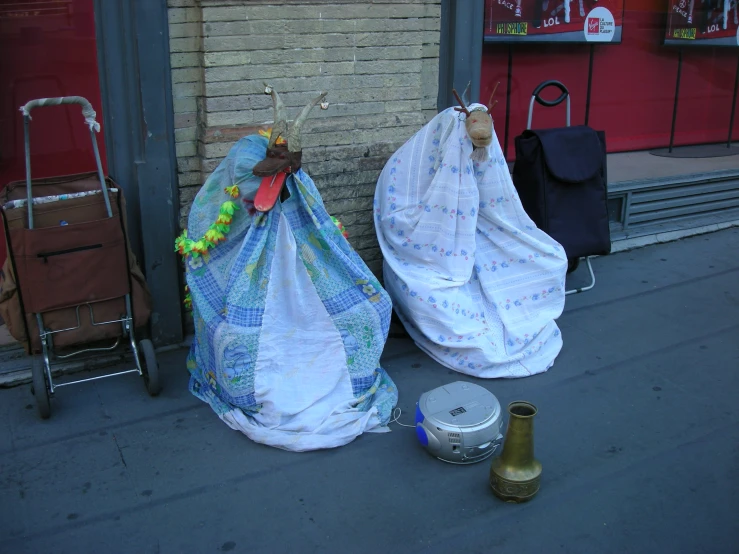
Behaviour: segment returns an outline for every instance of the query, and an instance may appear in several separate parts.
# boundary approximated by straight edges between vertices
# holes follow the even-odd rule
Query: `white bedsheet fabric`
[[[384,257],[384,284],[393,301],[394,309],[417,345],[440,363],[462,373],[484,378],[524,377],[548,370],[562,348],[562,337],[555,320],[563,313],[567,258],[561,245],[535,226],[521,205],[495,132],[488,150],[490,161],[476,162],[470,159],[473,149],[464,124],[465,116],[449,108],[433,118],[392,156],[379,177],[374,203],[376,231]]]

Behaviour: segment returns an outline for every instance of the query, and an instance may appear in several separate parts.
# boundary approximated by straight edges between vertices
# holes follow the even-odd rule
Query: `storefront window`
[[[23,120],[19,108],[31,99],[76,95],[88,98],[97,113],[97,120],[102,122],[102,108],[98,72],[93,0],[0,0],[0,84],[0,164],[0,190],[10,182],[25,179]],[[96,170],[89,132],[78,106],[57,106],[50,108],[40,108],[33,111],[31,127],[32,178],[40,178],[85,172]],[[5,244],[4,233],[0,227],[0,264],[5,260]],[[98,139],[104,170],[107,166],[104,141]]]
[[[49,97],[77,95],[86,97],[97,112],[97,121],[103,121],[98,71],[93,6],[93,0],[0,0],[0,82],[4,83],[0,90],[0,188],[11,181],[24,178],[23,118],[18,108],[31,99]],[[38,109],[32,113],[31,134],[33,178],[45,177],[95,170],[95,165],[88,129],[85,125],[78,106],[59,107]],[[106,157],[103,141],[99,140],[103,161]]]
[[[486,100],[498,81],[500,99],[495,113],[496,130],[509,160],[514,160],[514,137],[525,129],[532,91],[541,82],[552,79],[561,81],[571,92],[573,125],[586,123],[594,128],[606,131],[608,152],[621,152],[666,147],[672,142],[676,146],[726,142],[729,138],[739,54],[737,1],[729,0],[486,0],[485,33],[480,97]],[[533,127],[552,127],[565,125],[565,105],[547,109],[538,104],[534,108]],[[680,85],[675,113],[676,86],[680,67]],[[733,122],[732,137],[739,135],[739,125]],[[544,98],[556,98],[556,91],[549,91]],[[509,90],[507,105],[504,93]]]

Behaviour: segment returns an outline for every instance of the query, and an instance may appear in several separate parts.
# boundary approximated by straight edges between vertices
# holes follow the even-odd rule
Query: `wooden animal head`
[[[466,114],[465,125],[467,133],[472,143],[475,148],[485,148],[492,143],[493,120],[491,112],[497,101],[492,102],[499,83],[497,83],[492,93],[489,100],[487,109],[483,108],[474,108],[472,111],[467,108],[455,89],[453,89],[453,93],[461,107],[454,107],[455,110]]]
[[[323,92],[306,105],[293,123],[292,128],[288,129],[288,125],[286,109],[276,90],[265,82],[265,94],[271,94],[274,107],[274,121],[266,153],[265,159],[256,164],[253,169],[253,175],[260,177],[271,176],[286,170],[293,172],[300,168],[302,161],[301,128],[313,107],[320,102],[321,109],[328,109],[328,103],[323,101],[328,92]],[[279,145],[278,141],[279,137],[283,139]]]

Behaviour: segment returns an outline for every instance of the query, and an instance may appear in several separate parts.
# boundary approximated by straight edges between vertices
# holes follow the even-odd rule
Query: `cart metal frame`
[[[569,90],[561,83],[557,81],[545,81],[536,87],[532,94],[529,106],[526,130],[531,130],[534,105],[536,101],[543,106],[548,107],[554,107],[566,100],[566,127],[571,127],[571,99]],[[575,294],[591,290],[595,285],[595,276],[591,261],[591,256],[585,257],[590,277],[590,283],[586,286],[568,290],[565,291],[565,295]],[[556,99],[551,101],[545,100],[540,96],[541,92],[549,86],[553,86],[557,88],[561,91],[561,95]],[[568,258],[568,274],[576,271],[579,265],[581,258]]]
[[[50,399],[60,387],[133,373],[143,377],[148,393],[152,396],[158,395],[161,390],[155,350],[152,342],[148,338],[137,342],[135,336],[130,291],[125,296],[125,312],[120,318],[108,321],[94,322],[93,303],[87,303],[76,306],[77,326],[54,330],[45,327],[42,313],[35,313],[43,353],[32,355],[32,391],[35,397],[39,414],[43,420],[51,416]],[[100,131],[100,124],[95,120],[96,114],[88,100],[79,96],[33,99],[20,108],[23,114],[28,221],[28,229],[34,229],[31,168],[30,133],[31,110],[35,108],[68,104],[81,105],[86,124],[89,128],[95,158],[98,177],[101,184],[107,217],[114,217],[111,206],[95,133]],[[105,374],[94,377],[55,383],[52,374],[52,366],[59,360],[65,360],[85,353],[114,351],[121,345],[122,339],[127,339],[135,361],[135,368]],[[120,324],[122,328],[122,334],[117,337],[114,344],[109,347],[93,347],[85,348],[65,354],[56,354],[54,350],[54,336],[61,333],[77,330],[82,326],[80,310],[85,307],[89,310],[90,321],[93,326]]]

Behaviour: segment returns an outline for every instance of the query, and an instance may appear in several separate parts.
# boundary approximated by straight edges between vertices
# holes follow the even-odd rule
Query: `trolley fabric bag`
[[[151,298],[143,275],[126,241],[125,224],[125,200],[119,187],[110,178],[106,178],[113,217],[107,218],[105,203],[97,174],[93,173],[34,180],[32,190],[34,201],[34,229],[28,229],[27,190],[25,182],[15,182],[8,185],[0,195],[8,255],[0,273],[0,312],[11,335],[23,345],[28,353],[41,352],[41,346],[35,313],[43,313],[44,324],[50,330],[71,329],[54,336],[54,346],[59,347],[73,346],[118,337],[121,333],[120,325],[96,325],[92,323],[118,319],[126,312],[125,297],[130,289],[135,328],[147,325],[151,311]]]
[[[566,86],[557,80],[549,80],[537,85],[530,100],[526,130],[515,139],[516,159],[512,174],[513,181],[525,211],[537,226],[562,245],[571,264],[577,267],[577,261],[582,257],[609,254],[611,249],[607,203],[606,133],[585,126],[571,126],[571,96]],[[554,107],[566,101],[566,127],[538,130],[532,130],[533,111],[535,102],[545,107]],[[541,92],[550,87],[556,88],[562,93],[554,100],[542,99]]]
[[[53,367],[61,360],[83,353],[120,351],[121,340],[128,343],[136,368],[109,373],[103,377],[136,373],[142,377],[149,394],[154,397],[161,391],[155,350],[151,339],[136,340],[135,330],[147,323],[150,312],[150,297],[127,242],[123,193],[103,172],[96,136],[100,129],[95,112],[88,100],[80,96],[32,99],[22,106],[26,165],[26,181],[10,183],[0,195],[0,207],[8,254],[0,273],[0,311],[12,336],[21,342],[31,357],[32,388],[40,418],[47,419],[51,416],[50,400],[58,387],[94,380],[101,376],[80,379],[54,384]],[[30,129],[31,111],[38,107],[78,104],[90,133],[97,173],[38,179],[32,179]],[[84,344],[86,348],[62,354],[56,349]],[[137,317],[134,313],[134,305],[143,306]],[[115,339],[112,347],[107,339]]]
[[[607,185],[605,133],[596,131],[586,125],[542,130],[526,130],[515,140],[516,158],[513,173],[513,179],[526,212],[538,226],[563,246],[568,258],[577,258],[593,255],[602,255],[610,253],[611,247],[609,221],[607,209]]]

